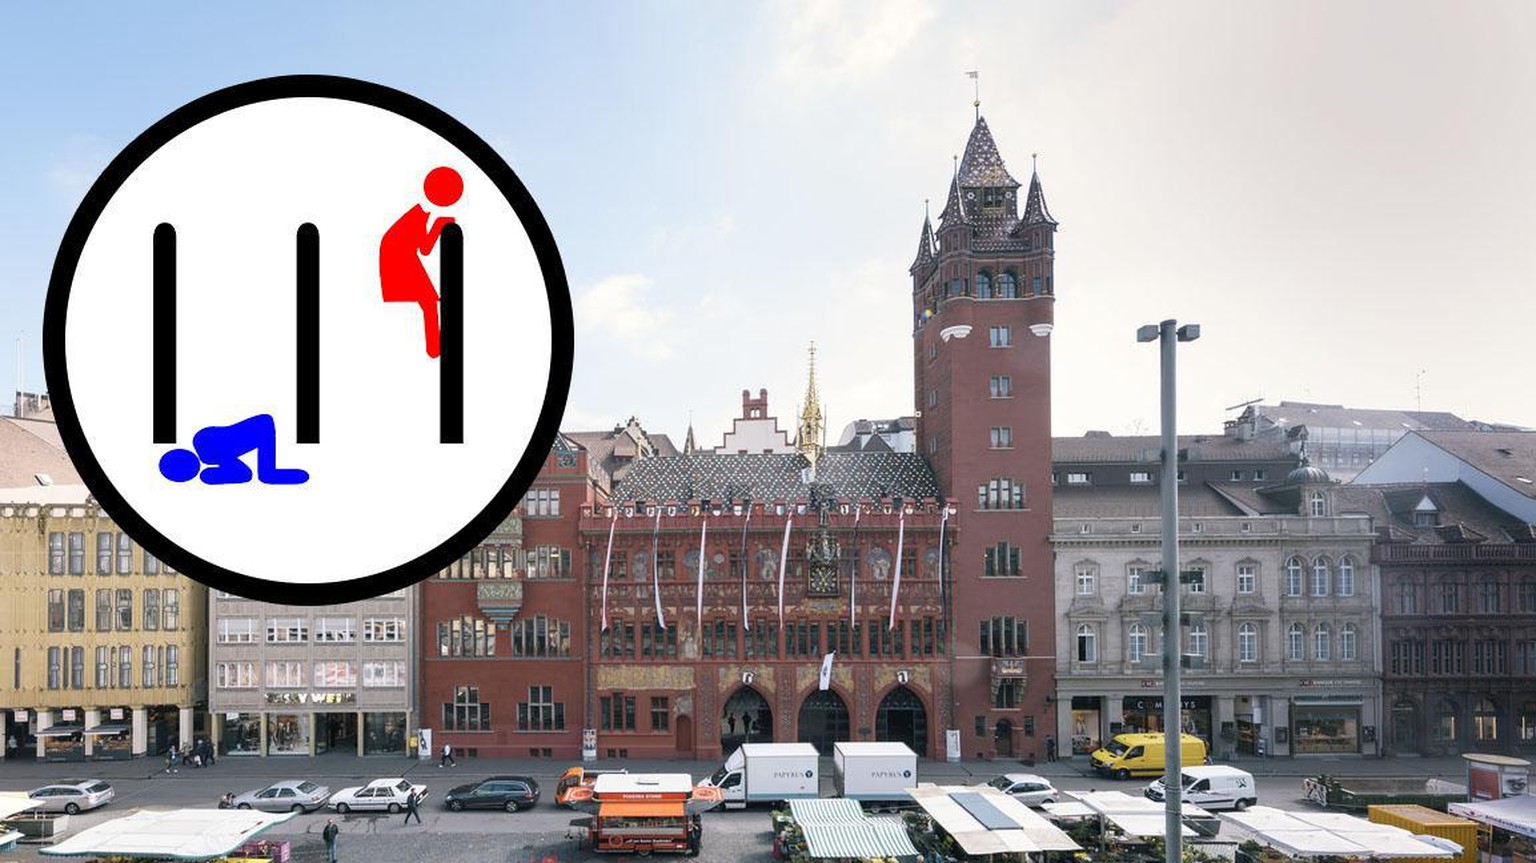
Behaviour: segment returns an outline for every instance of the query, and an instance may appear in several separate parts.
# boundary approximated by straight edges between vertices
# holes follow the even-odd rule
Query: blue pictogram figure
[[[260,414],[227,426],[209,426],[194,433],[191,450],[178,448],[167,452],[160,458],[159,469],[163,476],[174,482],[188,482],[195,477],[209,485],[249,483],[253,478],[253,472],[241,457],[255,450],[256,456],[255,479],[264,484],[280,485],[301,484],[309,480],[308,472],[301,469],[285,469],[276,467],[276,424],[271,414]]]

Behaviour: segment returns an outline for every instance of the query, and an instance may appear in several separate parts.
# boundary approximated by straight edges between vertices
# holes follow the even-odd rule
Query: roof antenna
[[[965,73],[974,83],[974,97],[973,106],[975,110],[976,119],[979,123],[980,118],[979,109],[980,104],[979,93],[979,71],[973,70]]]

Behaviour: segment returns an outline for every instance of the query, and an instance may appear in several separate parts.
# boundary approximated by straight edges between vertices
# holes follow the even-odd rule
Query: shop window
[[[1473,717],[1475,739],[1481,743],[1496,743],[1499,738],[1499,725],[1498,706],[1492,698],[1483,698],[1475,705]]]
[[[1435,720],[1432,730],[1432,737],[1435,742],[1454,744],[1457,739],[1457,709],[1454,702],[1447,700],[1441,702],[1437,709]]]

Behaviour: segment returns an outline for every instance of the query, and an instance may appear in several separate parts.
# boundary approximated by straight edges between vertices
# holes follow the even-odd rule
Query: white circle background
[[[551,356],[550,308],[533,247],[515,212],[491,180],[463,153],[422,125],[380,108],[340,99],[288,98],[247,105],[205,120],[162,146],[129,176],[104,209],[86,241],[70,288],[64,344],[73,399],[82,430],[104,472],[133,509],[160,532],[195,556],[240,574],[282,583],[331,584],[373,575],[423,555],[466,526],[503,487],[527,447],[545,399]],[[152,235],[161,221],[177,228],[177,445],[189,448],[196,430],[270,412],[277,421],[277,465],[310,471],[308,483],[294,486],[177,484],[159,475],[158,458],[171,447],[152,443]],[[397,218],[418,203],[434,215],[453,215],[464,230],[464,444],[438,444],[439,361],[426,356],[421,311],[414,303],[382,302],[378,260],[380,238]],[[295,231],[308,220],[320,234],[320,444],[296,445]],[[465,180],[461,201],[440,211],[424,199],[421,183],[431,167],[452,166]],[[437,249],[423,262],[435,285],[438,279]]]

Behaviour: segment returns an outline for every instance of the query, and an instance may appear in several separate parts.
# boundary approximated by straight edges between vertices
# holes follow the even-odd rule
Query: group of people
[[[211,766],[216,763],[216,751],[210,739],[200,739],[190,745],[172,746],[167,750],[165,773],[177,773],[182,764],[191,767],[204,767]]]
[[[327,863],[337,863],[336,850],[337,841],[341,830],[334,818],[328,818],[325,826],[322,830],[322,837],[326,846],[327,858]],[[413,817],[419,825],[423,823],[419,813],[419,807],[422,795],[413,792],[407,795],[404,824],[409,824]],[[229,808],[221,799],[220,808]],[[226,794],[232,805],[233,794]]]

